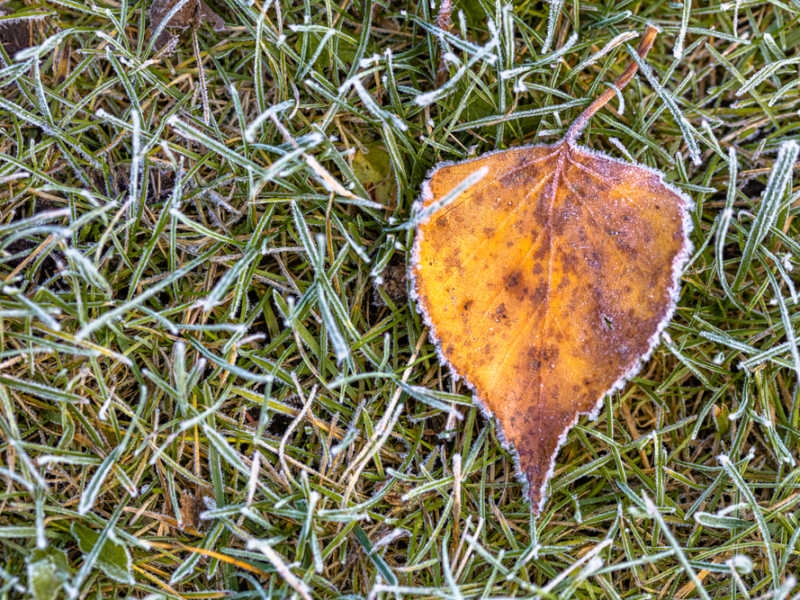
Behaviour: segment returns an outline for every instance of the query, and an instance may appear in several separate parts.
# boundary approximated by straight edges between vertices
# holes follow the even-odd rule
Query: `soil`
[[[13,58],[17,53],[32,46],[33,39],[30,20],[19,20],[4,25],[0,25],[0,41],[9,57]],[[4,12],[0,8],[0,16],[5,16]]]
[[[395,303],[400,302],[405,300],[407,296],[406,279],[406,267],[402,264],[388,266],[382,276],[383,282],[377,286],[384,291],[389,298]],[[383,304],[381,296],[376,293],[376,304]]]
[[[157,38],[154,45],[157,51],[175,41],[177,37],[170,30],[184,30],[190,28],[197,30],[201,27],[203,23],[207,23],[216,31],[225,30],[224,21],[202,0],[193,0],[181,8]],[[155,31],[179,0],[154,0],[150,10],[151,35]]]

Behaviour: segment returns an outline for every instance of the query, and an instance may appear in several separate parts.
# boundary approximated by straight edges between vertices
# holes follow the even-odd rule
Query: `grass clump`
[[[0,591],[5,597],[334,598],[370,597],[717,598],[794,597],[800,552],[797,309],[798,199],[792,176],[797,164],[799,9],[791,2],[683,3],[496,3],[468,0],[454,4],[451,29],[442,31],[430,3],[210,1],[205,6],[224,22],[224,31],[204,19],[158,50],[149,25],[150,1],[11,0],[0,18],[0,468]],[[647,60],[653,69],[625,88],[622,115],[606,108],[594,118],[580,143],[660,169],[695,200],[694,255],[684,275],[682,298],[667,340],[639,376],[608,400],[599,420],[578,424],[561,452],[544,515],[532,520],[509,456],[463,386],[441,367],[402,279],[412,233],[404,227],[425,172],[435,163],[524,143],[553,141],[629,61],[631,35],[647,21],[663,29]]]

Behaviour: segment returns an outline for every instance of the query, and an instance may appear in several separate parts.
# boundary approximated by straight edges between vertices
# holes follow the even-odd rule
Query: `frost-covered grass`
[[[209,0],[229,28],[183,31],[174,56],[157,55],[146,29],[149,0],[13,0],[3,5],[17,34],[33,31],[35,44],[12,59],[0,52],[0,595],[37,597],[328,598],[470,597],[615,598],[791,598],[800,557],[800,419],[797,266],[800,261],[796,140],[800,134],[800,9],[796,2],[514,3],[465,0],[454,5],[451,30],[443,34],[430,3]],[[636,379],[610,398],[596,422],[580,421],[559,455],[545,513],[533,520],[507,453],[463,386],[452,383],[405,292],[402,274],[413,233],[405,225],[425,174],[434,163],[519,144],[556,141],[585,106],[623,71],[647,21],[662,26],[644,72],[609,106],[594,117],[579,143],[660,169],[695,201],[692,257],[669,336]]]

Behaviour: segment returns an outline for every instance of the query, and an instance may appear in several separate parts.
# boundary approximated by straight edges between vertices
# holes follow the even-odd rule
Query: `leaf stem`
[[[576,119],[570,127],[563,141],[569,145],[574,143],[577,138],[588,123],[591,117],[614,97],[617,92],[622,90],[634,76],[638,70],[638,65],[635,61],[630,64],[622,75],[601,95]],[[659,29],[652,25],[648,24],[645,32],[637,49],[637,54],[644,60],[652,46]]]

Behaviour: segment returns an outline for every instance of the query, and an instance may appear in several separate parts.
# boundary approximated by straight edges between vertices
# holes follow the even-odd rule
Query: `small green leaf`
[[[131,571],[131,558],[127,548],[123,545],[110,539],[106,539],[97,558],[97,564],[108,577],[122,583],[131,583],[133,579]],[[71,527],[72,534],[78,542],[81,551],[85,554],[90,553],[97,543],[100,537],[98,533],[74,521]]]
[[[28,589],[34,600],[55,600],[63,586],[64,581],[68,580],[71,574],[66,554],[61,550],[51,546],[43,550],[35,549],[28,559],[27,571],[28,575]]]
[[[371,195],[373,200],[384,205],[389,205],[394,191],[394,180],[391,176],[392,167],[390,155],[382,145],[373,143],[366,145],[367,152],[357,152],[353,160],[353,172],[358,180]]]

